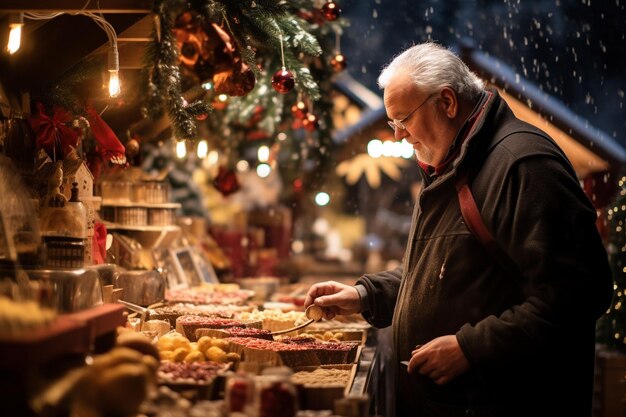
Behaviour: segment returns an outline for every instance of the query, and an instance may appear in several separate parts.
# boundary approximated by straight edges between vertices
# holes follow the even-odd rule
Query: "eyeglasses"
[[[417,107],[408,114],[404,119],[400,120],[396,119],[390,120],[387,121],[388,125],[394,130],[394,132],[399,129],[400,130],[406,130],[406,127],[404,123],[424,105],[434,94],[435,93],[432,93]]]

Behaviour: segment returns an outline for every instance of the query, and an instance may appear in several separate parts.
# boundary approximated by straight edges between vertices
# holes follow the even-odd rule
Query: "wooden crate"
[[[318,369],[330,369],[349,370],[350,374],[348,382],[346,386],[339,386],[333,385],[323,386],[303,384],[297,384],[300,405],[300,409],[317,410],[333,410],[335,401],[346,397],[349,393],[357,371],[358,364],[348,364],[340,365],[327,365],[315,366],[297,367],[293,368],[294,373],[299,372],[312,372]]]

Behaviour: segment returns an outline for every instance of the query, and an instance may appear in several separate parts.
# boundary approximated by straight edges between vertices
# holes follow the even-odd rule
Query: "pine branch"
[[[312,56],[318,56],[322,54],[322,50],[315,36],[303,29],[305,22],[304,20],[293,17],[286,17],[278,21],[279,25],[284,33],[286,42],[295,49]]]
[[[320,99],[319,87],[311,75],[310,70],[297,59],[289,49],[285,53],[285,67],[294,74],[295,78],[297,91],[306,94],[311,100],[316,101]]]

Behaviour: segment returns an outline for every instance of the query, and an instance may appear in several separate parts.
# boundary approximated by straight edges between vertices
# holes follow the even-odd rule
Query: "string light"
[[[330,197],[328,193],[324,192],[319,192],[315,197],[315,203],[320,206],[324,206],[328,204],[330,201]]]
[[[271,168],[269,164],[262,163],[257,166],[256,171],[258,176],[262,178],[265,178],[269,176],[271,172]]]
[[[9,17],[9,27],[10,31],[7,46],[7,50],[9,54],[13,54],[19,50],[21,43],[21,33],[23,25],[23,20],[24,16],[21,12],[16,14],[11,14]]]
[[[268,146],[264,145],[258,148],[257,155],[259,162],[267,162],[269,158],[270,151]]]
[[[199,159],[204,159],[208,154],[208,142],[205,140],[203,140],[198,143],[197,148],[197,155]]]
[[[110,97],[115,97],[119,95],[121,91],[121,88],[119,76],[119,55],[117,47],[117,43],[115,43],[109,51],[108,54],[108,70],[110,75],[109,78],[109,93]]]
[[[70,13],[60,12],[52,13],[30,12],[19,15],[20,21],[13,24],[18,25],[23,25],[23,17],[33,20],[49,20],[64,14],[79,15],[86,16],[90,18],[106,33],[110,46],[107,59],[107,69],[109,73],[109,96],[114,97],[121,93],[121,85],[119,75],[119,56],[117,44],[117,36],[114,27],[100,14],[84,11],[79,11],[74,13]],[[11,34],[13,34],[13,28],[10,21],[11,32],[9,39],[9,53],[13,53],[11,50]],[[20,36],[17,37],[16,45],[14,52],[19,48],[20,42]],[[17,33],[21,34],[21,26]]]
[[[184,159],[187,153],[186,147],[186,144],[184,140],[182,140],[176,142],[176,156],[180,159]]]

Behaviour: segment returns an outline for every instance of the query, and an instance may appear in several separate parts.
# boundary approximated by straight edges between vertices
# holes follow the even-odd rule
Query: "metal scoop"
[[[119,299],[117,302],[124,305],[130,310],[136,312],[140,314],[140,323],[144,323],[149,316],[156,313],[152,308],[146,308],[141,306],[124,300]]]
[[[305,309],[305,315],[309,320],[297,326],[279,331],[271,332],[271,335],[278,335],[287,333],[295,331],[305,327],[313,323],[313,322],[320,321],[323,317],[323,310],[319,307],[313,304]]]

